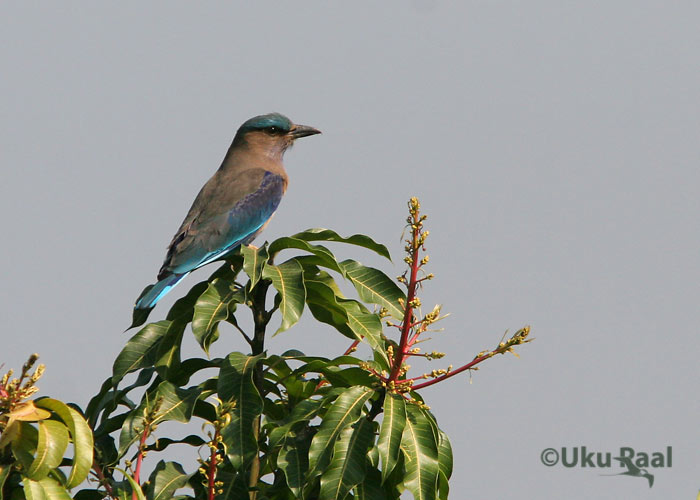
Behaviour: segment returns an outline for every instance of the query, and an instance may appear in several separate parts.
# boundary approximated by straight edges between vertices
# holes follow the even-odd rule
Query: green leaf
[[[406,473],[403,484],[412,492],[415,500],[432,500],[436,498],[439,467],[438,458],[438,448],[430,419],[419,407],[410,403],[406,408],[407,417],[402,437],[401,446],[405,462]]]
[[[355,500],[386,500],[386,495],[381,485],[381,474],[375,467],[368,467],[363,481],[358,484],[355,489]]]
[[[277,464],[284,474],[289,488],[297,498],[301,498],[301,490],[306,485],[305,476],[308,469],[308,454],[310,445],[311,437],[310,433],[304,433],[298,436],[294,435],[288,435],[284,445],[278,454]]]
[[[218,470],[216,477],[216,481],[220,481],[224,484],[221,489],[222,493],[214,495],[216,500],[244,500],[249,498],[248,484],[246,475],[243,473],[230,472],[226,470]],[[195,498],[205,498],[205,494],[199,495],[195,494]],[[202,493],[206,493],[204,489]]]
[[[365,473],[367,451],[373,439],[373,424],[365,418],[360,418],[356,423],[342,431],[334,447],[333,458],[328,468],[321,477],[320,500],[327,500],[344,499],[353,488],[363,480]]]
[[[91,399],[88,405],[85,413],[88,418],[89,425],[98,433],[101,428],[96,425],[101,412],[103,423],[119,405],[123,405],[134,408],[130,401],[126,396],[133,389],[147,385],[150,381],[154,372],[154,368],[147,368],[140,370],[134,383],[120,390],[116,390],[112,383],[112,376],[104,381],[98,394]]]
[[[37,481],[47,476],[49,472],[59,466],[69,442],[69,434],[65,425],[59,422],[52,420],[39,421],[38,428],[38,440],[35,458],[26,473],[27,477],[33,480]]]
[[[134,308],[132,315],[132,321],[131,325],[126,329],[128,330],[143,325],[147,320],[149,315],[153,308],[143,309],[138,308]],[[153,288],[154,284],[151,284],[146,286],[138,297],[135,302],[137,303],[144,295]]]
[[[351,387],[340,393],[325,415],[318,431],[312,441],[309,454],[310,468],[310,476],[313,477],[323,472],[330,462],[331,456],[335,442],[342,430],[356,422],[360,417],[362,409],[365,403],[374,392],[366,387]]]
[[[384,414],[380,429],[379,437],[377,445],[382,465],[382,483],[390,475],[399,459],[400,447],[406,422],[406,407],[404,398],[398,394],[388,392],[385,397],[384,402]]]
[[[51,500],[47,495],[42,486],[39,482],[29,479],[23,480],[23,488],[24,494],[27,500]]]
[[[438,455],[440,471],[444,474],[447,480],[451,477],[453,469],[453,456],[451,444],[447,435],[443,430],[439,430],[439,438]]]
[[[174,444],[187,444],[191,446],[199,448],[207,442],[199,436],[192,434],[180,439],[175,440],[168,438],[158,438],[153,444],[146,446],[145,451],[161,451]]]
[[[381,271],[374,268],[365,266],[353,260],[345,260],[339,264],[356,289],[361,300],[379,305],[386,308],[390,315],[397,319],[403,319],[404,311],[400,304],[400,300],[405,300],[405,295],[392,279]]]
[[[267,248],[264,246],[258,248],[246,245],[241,245],[240,251],[244,259],[243,264],[243,268],[250,280],[249,291],[254,287],[262,277],[263,269],[269,257]]]
[[[331,385],[335,387],[344,387],[359,386],[372,387],[377,384],[377,379],[370,374],[367,370],[357,367],[352,367],[341,369],[337,367],[329,366],[321,369],[320,371]]]
[[[141,488],[135,481],[131,476],[131,475],[122,469],[118,468],[114,469],[121,472],[131,487],[132,492],[135,492],[137,500],[147,500]]]
[[[69,430],[72,438],[74,455],[71,470],[66,483],[67,488],[72,488],[83,482],[86,478],[92,466],[93,458],[93,449],[94,445],[92,432],[86,421],[79,412],[58,400],[47,398],[42,398],[35,402],[37,406],[52,411],[62,420]]]
[[[324,283],[313,279],[305,279],[305,285],[307,293],[306,300],[310,311],[316,320],[332,326],[342,334],[353,340],[359,340],[360,336],[356,334],[350,326],[346,307],[340,304],[338,298],[333,289]]]
[[[263,277],[272,281],[272,284],[278,293],[279,299],[279,309],[282,316],[282,321],[280,326],[275,335],[288,329],[296,323],[297,323],[303,311],[306,295],[303,278],[303,270],[301,265],[293,258],[277,266],[269,264],[264,267],[263,272]]]
[[[390,365],[382,336],[383,331],[381,321],[378,315],[365,311],[365,308],[355,301],[349,300],[345,302],[348,319],[348,324],[355,334],[363,337],[364,341],[370,345],[380,362],[382,368],[388,370]]]
[[[297,249],[304,250],[317,257],[314,261],[315,265],[319,265],[336,271],[342,274],[343,272],[338,263],[333,253],[328,249],[320,245],[313,245],[304,240],[291,237],[283,237],[274,241],[270,246],[270,255],[274,256],[281,251],[285,249]]]
[[[218,339],[219,334],[218,329],[218,325],[221,321],[225,321],[229,316],[229,305],[237,296],[239,301],[241,301],[242,295],[232,282],[219,278],[210,283],[206,291],[200,296],[195,305],[192,323],[192,330],[197,341],[202,348],[208,355],[210,345]]]
[[[72,500],[71,496],[64,486],[63,486],[55,479],[51,477],[46,477],[38,481],[42,488],[46,496],[50,500]]]
[[[153,424],[158,424],[162,422],[172,420],[185,423],[189,421],[192,415],[196,401],[200,395],[202,389],[195,387],[184,389],[180,388],[167,381],[162,381],[155,392],[147,392],[138,408],[130,412],[122,427],[119,439],[119,456],[123,455],[133,443],[137,441],[145,426],[145,416],[156,404],[158,408]]]
[[[159,343],[167,332],[172,322],[167,320],[163,320],[155,323],[150,323],[137,332],[127,343],[115,360],[113,368],[112,385],[115,386],[120,382],[125,375],[140,368],[152,366]]]
[[[228,355],[221,368],[218,380],[218,391],[220,399],[228,401],[235,401],[235,406],[231,412],[231,420],[223,429],[221,434],[227,449],[227,455],[235,469],[239,469],[250,461],[258,451],[258,445],[254,428],[257,424],[256,420],[262,412],[263,408],[262,399],[253,381],[253,376],[257,362],[265,355],[261,354],[251,357],[235,352]]]
[[[203,292],[204,293],[208,286],[208,281],[200,281],[191,288],[184,297],[177,300],[170,309],[166,317],[167,320],[177,321],[185,324],[191,322],[194,314],[194,305]]]
[[[371,313],[360,303],[354,300],[345,298],[332,277],[328,273],[322,272],[315,276],[304,277],[307,294],[306,300],[309,309],[317,320],[335,327],[342,334],[354,340],[364,339],[385,362],[384,369],[388,369],[389,365],[382,338],[382,326],[378,315]]]
[[[161,460],[156,466],[149,479],[147,497],[151,500],[170,500],[174,495],[175,491],[186,486],[190,477],[184,470],[180,464],[175,462],[166,462]]]
[[[0,500],[3,500],[3,490],[5,482],[12,471],[13,465],[12,463],[8,464],[0,464]]]
[[[18,462],[27,470],[35,459],[35,454],[38,443],[38,433],[37,428],[27,422],[14,422],[12,426],[12,431],[13,436],[10,443],[12,452]],[[2,433],[11,432],[9,428]]]
[[[171,323],[165,335],[158,345],[154,359],[154,364],[160,376],[166,380],[170,380],[174,378],[178,375],[181,364],[180,349],[181,351],[181,344],[186,324],[178,320]]]
[[[441,500],[448,500],[449,490],[449,483],[448,479],[445,475],[441,469],[438,475],[438,498]]]
[[[360,234],[356,234],[349,237],[342,237],[333,231],[328,229],[318,228],[314,228],[292,235],[292,238],[308,241],[329,241],[346,243],[366,248],[373,251],[382,256],[390,260],[391,258],[388,249],[383,245],[376,242],[371,238],[365,235]]]
[[[292,410],[288,417],[278,423],[269,433],[269,445],[272,450],[281,444],[294,425],[298,425],[301,422],[307,422],[315,418],[321,408],[321,401],[313,399],[306,399],[299,402]]]
[[[77,492],[73,498],[76,500],[104,500],[105,496],[104,491],[100,489],[82,489]]]

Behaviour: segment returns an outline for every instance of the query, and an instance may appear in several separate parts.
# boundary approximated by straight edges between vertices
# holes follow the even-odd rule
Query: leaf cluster
[[[28,373],[38,356],[33,354],[25,365],[19,378],[13,379],[11,370],[4,376],[0,385],[0,499],[24,497],[30,500],[57,499],[71,499],[69,490],[81,484],[87,477],[93,463],[93,442],[91,429],[79,411],[56,399],[46,398],[27,400],[37,389],[35,384],[43,372],[43,365],[39,365],[33,375]],[[70,451],[69,457],[64,456]]]
[[[402,317],[405,294],[387,274],[353,260],[339,260],[324,243],[332,242],[363,247],[389,259],[387,248],[364,235],[343,237],[327,229],[312,229],[257,247],[245,247],[173,305],[165,319],[144,325],[132,336],[114,363],[113,373],[85,411],[94,430],[97,460],[104,478],[101,486],[81,492],[83,498],[142,496],[155,499],[180,494],[181,498],[334,499],[394,499],[407,489],[418,499],[446,498],[452,460],[449,442],[427,407],[406,400],[402,395],[386,391],[375,374],[392,369],[387,351],[391,343],[383,334],[383,316]],[[295,350],[278,355],[266,353],[264,343],[269,325],[276,335],[293,327],[305,310],[356,345],[362,341],[372,349],[373,358],[365,361],[352,355],[353,349],[336,358],[309,356]],[[147,481],[141,482],[136,472],[143,457],[176,445],[197,447],[201,458],[197,468],[188,470],[176,462],[159,461]],[[232,352],[221,358],[208,358],[210,348],[225,332],[238,332],[250,346],[250,353]],[[177,438],[160,436],[157,427],[165,421],[188,422],[193,419],[203,422],[204,433]],[[190,331],[206,356],[181,360],[181,342]],[[336,280],[345,280],[353,285],[357,297],[345,297]],[[246,332],[239,319],[243,313],[252,315],[254,327]],[[142,326],[148,314],[136,313],[133,325]],[[135,371],[135,381],[122,388],[124,378]],[[140,392],[140,401],[130,399]]]

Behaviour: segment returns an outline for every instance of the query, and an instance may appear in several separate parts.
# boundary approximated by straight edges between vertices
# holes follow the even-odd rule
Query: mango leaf
[[[282,444],[286,436],[291,431],[292,427],[302,422],[307,422],[313,419],[321,409],[321,401],[316,399],[306,399],[301,401],[294,407],[289,415],[284,419],[276,423],[277,425],[273,427],[269,434],[269,447],[273,449]]]
[[[348,259],[340,263],[341,267],[354,286],[361,300],[367,302],[377,304],[386,308],[391,316],[397,319],[403,319],[404,312],[399,302],[401,300],[405,300],[405,295],[392,279],[381,271],[374,268],[365,266],[353,260]]]
[[[184,470],[180,464],[175,462],[166,462],[161,460],[156,466],[149,478],[149,483],[147,493],[147,497],[152,500],[169,500],[174,497],[175,491],[186,486],[190,477]]]
[[[127,331],[131,329],[142,325],[145,323],[153,308],[141,309],[134,308],[132,315],[132,321],[131,325],[127,329]],[[143,290],[139,296],[137,297],[136,302],[142,298],[148,292],[154,287],[154,284],[148,284]]]
[[[438,496],[439,500],[448,500],[449,490],[449,483],[448,479],[445,475],[441,469],[438,475]]]
[[[372,348],[374,353],[379,360],[382,368],[388,370],[390,365],[386,352],[384,340],[382,340],[382,326],[381,321],[378,315],[367,311],[363,306],[355,301],[349,300],[343,301],[346,308],[348,319],[348,325],[356,335],[361,336],[365,342],[369,344]]]
[[[127,481],[131,488],[131,492],[135,492],[137,500],[147,500],[139,484],[136,483],[136,482],[127,471],[119,468],[115,468],[115,470],[120,471]],[[128,496],[131,498],[131,495]]]
[[[292,238],[308,241],[329,241],[346,243],[366,248],[373,251],[382,256],[390,260],[391,258],[388,249],[383,245],[376,242],[371,238],[365,235],[360,234],[356,234],[349,237],[342,237],[333,231],[328,229],[320,228],[314,228],[292,235]]]
[[[179,320],[173,320],[162,340],[158,344],[154,358],[154,365],[159,375],[166,380],[170,380],[174,378],[178,375],[181,364],[180,350],[186,323]]]
[[[34,460],[38,442],[38,431],[34,426],[27,422],[15,421],[12,426],[12,431],[7,427],[3,434],[10,432],[12,436],[10,443],[12,453],[17,461],[27,470]]]
[[[64,486],[63,486],[55,479],[51,477],[46,477],[38,481],[45,494],[47,499],[52,500],[70,500],[73,498],[71,496]]]
[[[85,414],[88,419],[89,425],[98,432],[97,420],[102,412],[102,421],[106,420],[111,413],[116,409],[118,405],[124,405],[131,408],[135,407],[126,396],[127,393],[135,388],[144,386],[149,383],[155,370],[152,368],[147,368],[142,370],[138,373],[136,381],[132,384],[122,389],[116,390],[112,383],[112,377],[105,380],[102,385],[99,392],[90,401],[86,409]]]
[[[439,467],[438,487],[440,500],[447,500],[449,493],[449,480],[452,474],[453,462],[453,458],[451,445],[447,435],[442,430],[438,429],[439,435],[438,455]]]
[[[217,278],[209,284],[208,288],[198,299],[194,307],[194,314],[192,322],[192,330],[197,341],[208,356],[210,345],[219,338],[218,325],[221,321],[228,319],[230,311],[229,306],[236,298],[239,303],[244,297],[243,291],[237,290],[232,282],[219,278]]]
[[[8,464],[0,464],[0,500],[3,500],[3,490],[5,482],[12,471],[13,465],[12,463]]]
[[[283,446],[278,455],[277,463],[279,467],[284,473],[288,487],[297,498],[301,497],[302,488],[306,484],[305,475],[308,469],[308,454],[311,438],[311,433],[304,432],[299,435],[287,435]]]
[[[215,495],[216,500],[244,500],[249,498],[248,483],[247,475],[243,473],[239,473],[231,472],[229,467],[229,470],[218,470],[216,477],[216,481],[221,481],[223,485],[220,492]],[[203,490],[203,494],[199,495],[195,494],[195,498],[206,498],[206,490]],[[192,499],[189,496],[187,500]]]
[[[277,266],[269,264],[264,267],[263,272],[263,278],[271,280],[273,287],[277,290],[279,298],[279,310],[282,315],[282,322],[275,335],[288,329],[296,323],[297,323],[303,311],[306,295],[303,278],[303,267],[293,258]]]
[[[281,251],[285,249],[297,249],[304,250],[317,257],[313,264],[319,265],[330,269],[342,274],[343,272],[338,263],[334,254],[328,249],[320,245],[313,245],[304,240],[292,237],[283,237],[276,240],[271,244],[269,249],[270,255],[274,256]]]
[[[352,489],[364,479],[365,473],[367,452],[374,436],[372,423],[365,418],[360,418],[356,423],[342,431],[334,447],[333,458],[327,470],[323,473],[320,483],[321,487],[320,494],[320,500],[332,500],[345,498]]]
[[[145,394],[141,403],[138,408],[130,412],[123,425],[119,439],[119,456],[123,456],[131,445],[138,440],[145,425],[144,420],[145,414],[157,404],[156,419],[151,423],[155,424],[172,420],[185,423],[189,421],[192,415],[196,401],[200,395],[201,389],[197,387],[193,387],[186,389],[180,388],[167,381],[163,381],[158,386],[156,390]]]
[[[363,481],[356,486],[355,491],[355,500],[388,500],[384,491],[381,485],[381,474],[375,467],[368,467]]]
[[[447,435],[443,430],[439,430],[439,438],[438,455],[440,471],[444,474],[447,480],[451,477],[453,469],[453,456],[451,444]]]
[[[66,487],[70,489],[82,483],[86,478],[92,466],[93,458],[93,437],[92,432],[86,421],[79,412],[58,400],[47,398],[43,398],[36,401],[37,406],[53,412],[61,419],[68,429],[72,438],[74,456],[72,460],[72,465],[71,470],[66,482]]]
[[[204,439],[196,435],[192,434],[183,438],[175,440],[168,438],[159,438],[152,444],[145,447],[145,451],[161,451],[165,449],[169,446],[175,444],[187,444],[191,446],[199,448],[207,442]]]
[[[250,357],[234,351],[226,357],[221,368],[218,380],[218,389],[219,397],[223,400],[236,402],[231,414],[231,420],[223,429],[221,434],[226,446],[227,455],[235,469],[239,469],[250,461],[258,451],[258,445],[255,430],[256,420],[262,412],[263,408],[262,399],[253,381],[253,376],[257,362],[265,355],[262,354]]]
[[[303,422],[307,422],[313,419],[321,409],[321,401],[317,399],[304,399],[297,404],[286,418],[280,421],[270,430],[269,437],[270,449],[273,449],[281,445],[293,427]]]
[[[259,248],[245,245],[246,246],[241,246],[240,251],[243,257],[243,268],[250,280],[249,290],[252,290],[254,287],[262,277],[263,269],[269,258],[267,247],[263,246]]]
[[[27,500],[71,500],[71,496],[61,484],[53,478],[47,477],[40,480],[23,479],[23,487],[24,495]]]
[[[364,339],[385,362],[384,369],[388,369],[389,365],[382,338],[382,326],[378,315],[369,312],[361,303],[344,297],[331,276],[327,273],[322,272],[317,275],[310,277],[304,276],[305,285],[307,290],[307,295],[306,299],[309,309],[317,320],[335,327],[342,334],[354,340]]]
[[[140,368],[148,367],[152,366],[157,350],[158,344],[167,332],[173,321],[164,320],[154,323],[150,323],[137,332],[127,343],[114,362],[113,368],[112,385],[116,386],[123,378],[127,374]]]
[[[313,279],[309,279],[305,277],[305,287],[307,292],[306,299],[307,305],[313,316],[319,321],[332,326],[342,334],[351,339],[356,340],[360,340],[360,336],[355,333],[350,327],[347,312],[345,307],[338,303],[338,298],[333,289],[324,282]]]
[[[33,480],[37,481],[46,477],[52,469],[54,469],[60,465],[69,442],[69,434],[65,425],[59,422],[52,420],[39,421],[38,428],[38,440],[35,458],[26,473],[27,477]]]
[[[38,422],[36,421],[44,420],[50,417],[52,413],[37,407],[33,401],[29,401],[23,403],[17,404],[12,411],[7,414],[8,419],[7,422],[8,425],[15,421]]]
[[[410,404],[406,406],[407,417],[402,437],[401,446],[404,458],[405,470],[404,484],[411,492],[416,500],[432,500],[436,498],[439,467],[438,456],[438,448],[430,419],[418,406]]]
[[[166,319],[169,320],[185,323],[191,322],[194,312],[194,306],[201,294],[204,293],[208,286],[208,281],[200,281],[189,290],[186,295],[175,302],[168,312]]]
[[[342,430],[356,422],[360,417],[363,406],[373,393],[371,389],[364,387],[353,387],[343,390],[327,411],[316,435],[313,437],[309,453],[310,470],[309,474],[311,478],[323,472],[329,464],[335,443]]]
[[[384,401],[384,411],[383,420],[381,424],[377,446],[382,466],[381,478],[383,483],[391,473],[398,462],[400,450],[400,446],[406,422],[406,407],[404,398],[400,395],[391,392],[387,392]]]
[[[371,388],[376,385],[377,379],[370,374],[367,370],[357,367],[341,368],[329,366],[320,370],[326,380],[335,387],[342,387],[363,386]]]

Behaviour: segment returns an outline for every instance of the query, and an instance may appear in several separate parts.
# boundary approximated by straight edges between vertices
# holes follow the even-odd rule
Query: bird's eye
[[[271,127],[267,127],[266,130],[268,133],[273,135],[281,133],[279,127],[273,126],[269,126]]]

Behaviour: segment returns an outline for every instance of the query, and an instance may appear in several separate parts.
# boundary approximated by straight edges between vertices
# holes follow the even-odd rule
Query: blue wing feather
[[[138,300],[135,307],[141,309],[151,308],[191,271],[219,259],[234,251],[242,244],[250,243],[263,229],[278,207],[285,190],[285,182],[282,176],[266,171],[258,188],[241,199],[231,208],[220,214],[203,221],[196,220],[180,235],[171,244],[166,261],[159,275],[160,280],[143,297]]]
[[[185,245],[176,245],[173,250],[177,263],[168,267],[169,273],[178,274],[188,272],[218,259],[234,250],[241,244],[247,244],[253,240],[272,216],[278,207],[284,192],[284,182],[282,177],[270,172],[266,172],[258,189],[242,198],[230,209],[208,220],[200,222],[189,229],[191,235]]]

